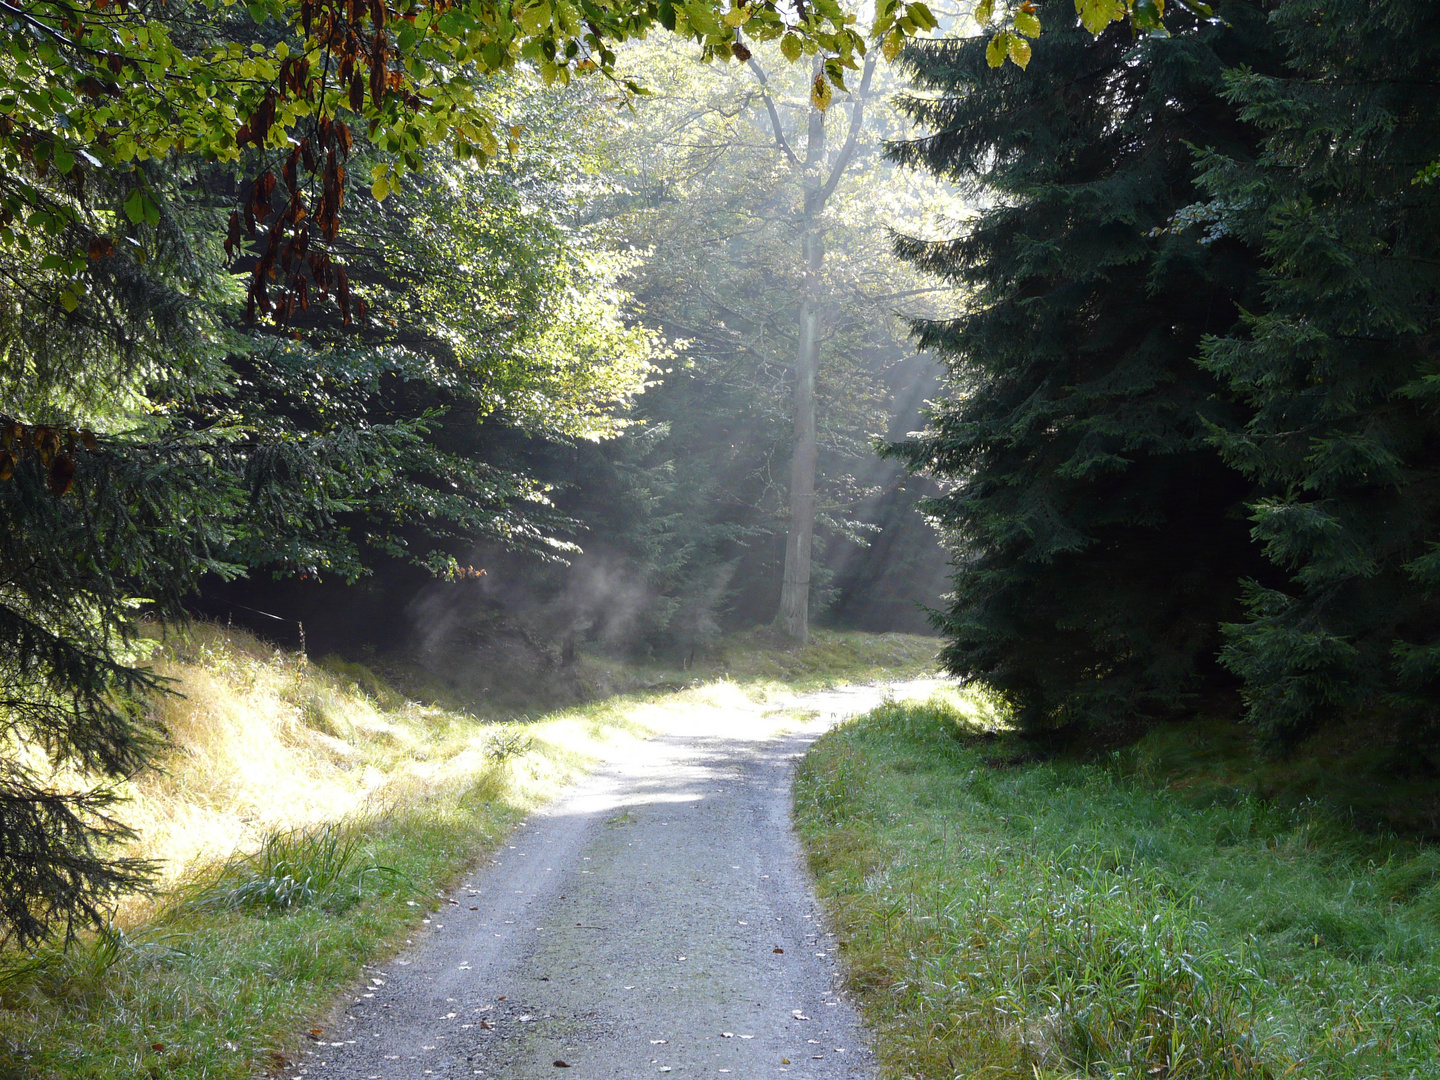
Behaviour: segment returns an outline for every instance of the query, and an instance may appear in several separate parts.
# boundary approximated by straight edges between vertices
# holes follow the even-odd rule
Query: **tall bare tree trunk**
[[[819,356],[819,316],[823,298],[824,230],[821,220],[827,202],[852,159],[875,64],[874,51],[867,58],[857,93],[853,97],[848,135],[827,176],[826,114],[815,106],[810,107],[804,159],[798,157],[786,137],[762,68],[753,58],[748,64],[762,86],[762,99],[770,116],[777,147],[800,176],[803,193],[801,224],[804,289],[799,313],[794,396],[794,443],[790,475],[789,520],[780,604],[775,622],[783,632],[803,643],[808,639],[811,562],[816,501],[815,490],[817,463],[815,385]],[[823,68],[817,59],[813,77],[822,78]]]
[[[814,391],[819,349],[818,324],[825,235],[812,222],[803,239],[805,253],[805,289],[799,316],[794,399],[794,445],[790,472],[789,523],[781,595],[777,622],[783,632],[803,643],[808,637],[808,617],[817,461],[816,426]]]

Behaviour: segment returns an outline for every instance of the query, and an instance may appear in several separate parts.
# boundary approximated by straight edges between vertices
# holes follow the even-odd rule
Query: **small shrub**
[[[529,753],[534,747],[533,737],[528,733],[515,728],[503,728],[490,734],[485,743],[486,756],[499,764]]]

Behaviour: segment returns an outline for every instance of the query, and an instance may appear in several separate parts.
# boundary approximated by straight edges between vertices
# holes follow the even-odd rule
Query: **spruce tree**
[[[924,433],[891,449],[912,467],[957,481],[953,491],[929,503],[954,545],[955,594],[935,620],[947,640],[942,656],[950,673],[989,682],[1014,701],[1022,724],[1031,732],[1142,721],[1196,706],[1198,695],[1224,689],[1223,674],[1214,663],[1220,622],[1236,613],[1237,579],[1258,566],[1241,510],[1248,486],[1207,443],[1209,427],[1240,422],[1216,379],[1193,362],[1203,335],[1227,330],[1254,283],[1253,261],[1243,244],[1184,227],[1182,211],[1196,200],[1194,146],[1244,154],[1249,135],[1222,94],[1225,68],[1240,61],[1266,66],[1264,19],[1247,3],[1224,5],[1224,22],[1198,23],[1183,11],[1172,18],[1174,38],[1091,35],[1075,25],[1071,0],[1054,0],[1038,8],[1046,32],[1027,69],[990,69],[980,37],[912,46],[904,57],[921,91],[902,105],[930,134],[893,147],[894,157],[971,187],[980,209],[957,238],[943,242],[899,241],[901,255],[970,291],[970,304],[952,319],[916,322],[916,334],[949,368],[948,386]]]
[[[1281,0],[1271,20],[1288,54],[1285,79],[1241,68],[1228,77],[1228,95],[1263,139],[1256,154],[1214,151],[1206,161],[1207,227],[1264,251],[1264,296],[1234,333],[1207,342],[1205,362],[1255,410],[1242,432],[1216,432],[1224,456],[1264,489],[1250,507],[1256,539],[1289,580],[1249,587],[1247,619],[1228,626],[1224,662],[1242,677],[1250,720],[1274,743],[1291,742],[1325,721],[1362,712],[1409,747],[1436,742],[1440,657],[1440,332],[1440,187],[1416,175],[1440,154],[1440,7],[1420,0],[1371,5],[1348,0]]]

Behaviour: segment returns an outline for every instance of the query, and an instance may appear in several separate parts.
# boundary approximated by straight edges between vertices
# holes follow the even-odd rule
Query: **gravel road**
[[[493,859],[475,870],[429,914],[411,949],[369,972],[372,978],[288,1073],[318,1080],[422,1080],[426,1078],[625,1080],[659,1076],[860,1080],[874,1076],[873,1058],[855,1012],[840,992],[834,939],[825,929],[791,825],[790,793],[795,763],[810,743],[838,719],[873,707],[886,691],[878,687],[858,687],[807,695],[792,702],[803,714],[739,708],[720,723],[678,717],[669,729],[604,765],[513,832]],[[907,696],[934,683],[896,685]]]

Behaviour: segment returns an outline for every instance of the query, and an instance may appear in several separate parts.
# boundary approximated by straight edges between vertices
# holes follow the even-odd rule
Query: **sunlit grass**
[[[1083,1076],[1122,1078],[1417,1078],[1440,1076],[1440,857],[1433,847],[1365,834],[1314,804],[1285,810],[1239,790],[1191,801],[1153,776],[1136,777],[1118,757],[1108,765],[1025,762],[996,730],[993,710],[953,700],[885,706],[821,739],[803,764],[795,801],[813,867],[838,923],[851,980],[877,1024],[885,1076],[941,1080],[975,1075],[1007,1080],[1059,1080]]]
[[[682,672],[585,658],[632,692],[557,711],[496,709],[486,701],[441,704],[409,699],[365,665],[327,659],[316,663],[226,628],[199,624],[164,636],[150,660],[178,692],[152,705],[172,744],[158,770],[133,779],[122,813],[141,837],[125,852],[156,860],[161,888],[121,904],[110,933],[30,956],[0,955],[0,1077],[248,1079],[289,1059],[298,1034],[321,1020],[340,992],[360,979],[364,965],[394,953],[443,892],[531,810],[599,760],[682,716],[702,723],[783,704],[794,688],[907,677],[930,669],[933,641],[899,636],[819,635],[812,646],[760,657],[751,653],[777,649],[766,635],[727,640],[722,654]]]

